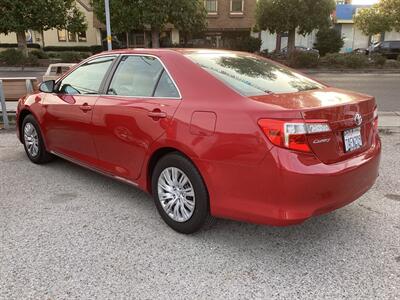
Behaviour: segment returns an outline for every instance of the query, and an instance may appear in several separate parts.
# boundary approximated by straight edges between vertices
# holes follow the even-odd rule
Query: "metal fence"
[[[8,78],[0,78],[0,100],[1,104],[2,116],[4,127],[6,130],[10,127],[8,115],[7,110],[5,95],[4,86],[3,82],[8,81],[25,81],[25,85],[26,89],[25,92],[28,94],[33,92],[33,82],[37,80],[36,79],[35,77],[12,77]],[[21,97],[23,92],[21,90]]]

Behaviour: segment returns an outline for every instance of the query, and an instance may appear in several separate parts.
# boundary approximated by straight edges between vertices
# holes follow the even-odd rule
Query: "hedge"
[[[17,48],[18,46],[18,44],[16,43],[0,43],[0,48]],[[27,48],[32,48],[39,49],[42,47],[39,44],[35,43],[28,43],[27,46]]]
[[[94,45],[90,46],[46,46],[42,49],[45,51],[52,51],[56,52],[61,51],[68,51],[87,52],[98,53],[102,51],[103,51],[103,49],[101,45]]]

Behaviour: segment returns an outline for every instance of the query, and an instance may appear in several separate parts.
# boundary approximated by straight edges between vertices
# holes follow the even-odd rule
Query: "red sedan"
[[[331,211],[354,201],[373,185],[378,175],[381,146],[377,126],[377,110],[374,97],[329,87],[264,58],[252,54],[218,50],[203,50],[185,49],[171,50],[138,49],[108,52],[93,56],[78,65],[58,80],[42,82],[39,92],[20,99],[17,114],[18,134],[30,160],[38,164],[47,162],[55,155],[136,186],[152,194],[159,213],[166,223],[178,232],[193,233],[213,217],[219,217],[265,224],[284,225],[299,223],[313,216]]]

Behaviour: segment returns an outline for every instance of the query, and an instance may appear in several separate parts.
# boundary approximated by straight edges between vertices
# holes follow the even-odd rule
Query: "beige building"
[[[74,34],[70,33],[65,30],[56,30],[56,29],[45,31],[43,35],[44,37],[44,46],[82,46],[101,45],[102,42],[100,29],[101,25],[96,18],[93,12],[93,10],[90,4],[90,0],[76,0],[76,5],[85,15],[88,26],[86,31],[79,34]],[[43,46],[42,36],[40,32],[30,30],[26,33],[27,43],[36,43]],[[0,43],[17,43],[16,33],[11,33],[7,35],[0,33]]]

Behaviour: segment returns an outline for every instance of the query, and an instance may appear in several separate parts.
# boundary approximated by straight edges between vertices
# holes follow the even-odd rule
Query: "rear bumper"
[[[321,162],[314,156],[301,154],[278,148],[273,148],[265,158],[259,167],[235,167],[240,170],[233,170],[226,166],[213,166],[213,183],[216,178],[223,178],[223,182],[218,185],[211,183],[210,196],[211,213],[216,216],[255,223],[277,225],[287,225],[299,223],[313,216],[331,211],[350,203],[358,198],[372,187],[378,175],[381,147],[380,139],[377,135],[374,146],[360,155],[344,161],[328,165]]]

